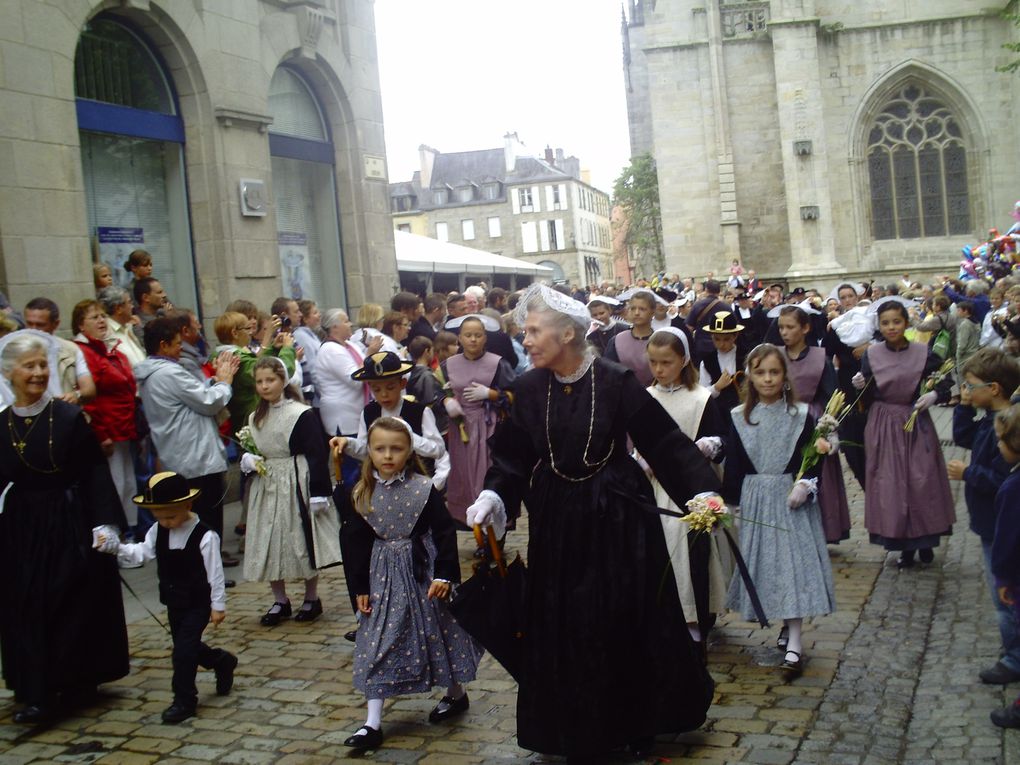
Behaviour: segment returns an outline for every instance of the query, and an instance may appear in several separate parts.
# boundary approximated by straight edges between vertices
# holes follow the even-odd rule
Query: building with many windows
[[[71,3],[16,0],[5,4],[0,33],[0,285],[16,307],[35,295],[52,296],[67,312],[75,302],[93,294],[92,263],[108,262],[121,284],[129,280],[123,261],[134,248],[151,252],[157,276],[174,302],[214,317],[232,298],[248,298],[265,307],[279,294],[315,299],[325,306],[352,306],[387,299],[397,283],[388,201],[372,0],[247,0],[233,3],[166,0],[97,0]]]
[[[1006,224],[1019,190],[1012,173],[1020,158],[1017,111],[1020,79],[995,71],[1013,56],[1001,46],[1019,40],[1017,27],[1002,16],[1006,1],[952,0],[892,4],[876,0],[849,3],[832,0],[630,0],[622,29],[632,153],[651,152],[657,161],[667,270],[688,274],[721,273],[735,256],[762,275],[797,277],[941,270],[959,258],[960,246],[982,240],[989,226]]]
[[[442,153],[426,145],[419,146],[420,168],[410,181],[390,184],[390,206],[394,228],[507,256],[520,258],[552,268],[554,280],[574,284],[594,284],[613,277],[608,195],[583,180],[578,158],[547,148],[542,159],[528,154],[516,134],[505,135],[503,148],[450,153]]]

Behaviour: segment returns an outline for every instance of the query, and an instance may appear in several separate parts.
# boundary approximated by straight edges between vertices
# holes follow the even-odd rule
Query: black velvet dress
[[[92,550],[92,529],[98,525],[126,526],[122,507],[98,442],[79,408],[55,399],[30,421],[7,409],[0,413],[0,489],[7,489],[0,523],[0,644],[5,682],[18,700],[37,705],[50,704],[59,692],[87,689],[129,674],[127,634],[116,557]],[[19,456],[14,441],[25,441],[24,453]]]
[[[486,487],[498,493],[513,517],[523,500],[529,511],[528,577],[523,668],[518,701],[518,742],[522,748],[553,754],[584,757],[660,733],[688,731],[702,725],[712,698],[713,682],[697,656],[688,633],[658,515],[650,511],[654,504],[651,486],[626,449],[628,435],[673,498],[680,506],[696,493],[720,488],[714,473],[697,448],[624,366],[596,358],[590,370],[574,383],[562,384],[546,369],[530,370],[515,382],[515,400],[510,419],[500,425],[492,440],[493,465],[486,477]]]

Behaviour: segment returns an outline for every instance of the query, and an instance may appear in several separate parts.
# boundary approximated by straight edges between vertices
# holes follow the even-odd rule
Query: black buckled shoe
[[[238,660],[236,656],[225,652],[225,654],[218,663],[214,670],[216,681],[216,693],[220,696],[224,696],[229,694],[232,688],[234,680],[234,672],[238,664]]]
[[[356,733],[345,740],[344,745],[359,750],[369,750],[379,748],[383,742],[383,733],[381,729],[376,729],[366,725],[360,728]]]
[[[990,718],[993,724],[1002,728],[1020,728],[1020,706],[1014,703],[1004,708],[995,710],[990,713]]]
[[[317,599],[313,601],[306,600],[303,605],[294,616],[295,622],[309,622],[313,621],[323,614],[321,599]],[[305,608],[306,605],[310,605],[310,608]]]
[[[188,706],[175,702],[163,712],[161,718],[164,724],[177,724],[196,715],[196,708],[193,706]]]
[[[261,618],[260,623],[264,626],[276,626],[283,620],[292,617],[292,607],[288,600],[286,603],[275,603]]]
[[[911,568],[915,565],[914,550],[902,551],[897,560],[896,565],[899,570]]]
[[[431,723],[441,723],[453,718],[467,711],[469,707],[469,702],[468,695],[466,692],[456,700],[444,695],[444,697],[430,713],[428,718]]]
[[[15,723],[22,724],[33,725],[42,723],[51,718],[52,711],[49,707],[31,704],[26,706],[15,714],[13,718]]]
[[[980,672],[979,677],[982,683],[994,685],[1006,685],[1020,680],[1020,672],[1011,669],[998,660],[995,665]]]
[[[932,548],[923,548],[919,551],[918,555],[920,562],[924,564],[929,564],[933,562],[934,558],[934,552]]]
[[[354,629],[345,633],[344,636],[345,640],[353,643],[356,642],[357,636],[357,629]]]
[[[795,651],[787,650],[783,661],[780,667],[788,679],[793,679],[798,677],[803,673],[804,661],[801,654]],[[792,660],[788,658],[792,653],[796,658]]]

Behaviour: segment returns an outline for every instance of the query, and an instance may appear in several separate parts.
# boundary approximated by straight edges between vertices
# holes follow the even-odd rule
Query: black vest
[[[407,422],[415,434],[422,436],[422,423],[425,404],[402,399],[399,417]],[[364,408],[363,415],[367,429],[373,422],[381,416],[382,412],[381,405],[375,401],[371,401]]]
[[[737,387],[744,385],[744,367],[746,354],[738,346],[736,356],[736,376],[739,380],[736,384],[728,386],[720,393],[716,401],[720,411],[726,413],[741,403]],[[721,377],[722,372],[717,351],[714,351],[701,359],[713,385]]]
[[[156,538],[156,556],[160,595],[160,602],[171,608],[183,608],[210,607],[211,590],[200,546],[205,533],[211,528],[200,520],[192,530],[184,549],[169,549],[169,530],[158,526]]]

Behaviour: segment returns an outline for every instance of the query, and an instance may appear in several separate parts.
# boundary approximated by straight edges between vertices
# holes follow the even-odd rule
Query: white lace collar
[[[377,470],[373,470],[373,474],[377,482],[378,483],[385,486],[389,486],[397,482],[404,482],[406,478],[406,470],[403,470],[395,474],[388,479],[383,479]]]
[[[558,374],[554,373],[556,380],[562,384],[570,384],[575,383],[588,372],[594,362],[595,354],[591,349],[587,349],[578,367],[572,373],[562,376]]]
[[[12,409],[15,415],[21,417],[29,417],[36,416],[41,413],[46,406],[51,401],[52,397],[48,392],[44,392],[38,401],[26,407],[21,407],[12,405]]]

